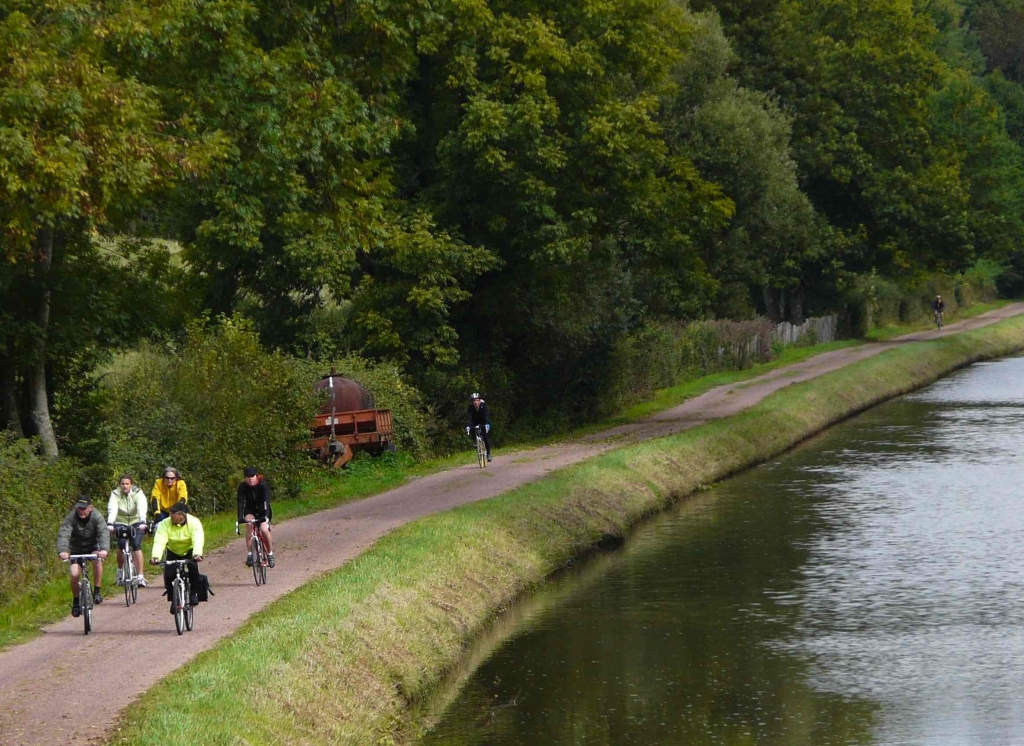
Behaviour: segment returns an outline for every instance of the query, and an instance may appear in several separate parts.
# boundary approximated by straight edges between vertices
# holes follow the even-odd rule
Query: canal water
[[[516,607],[472,652],[478,661],[422,739],[423,744],[782,744],[1024,744],[1024,358],[1014,358],[970,367],[919,392],[885,404],[828,431],[781,458],[698,495],[634,532],[622,549],[565,574]]]

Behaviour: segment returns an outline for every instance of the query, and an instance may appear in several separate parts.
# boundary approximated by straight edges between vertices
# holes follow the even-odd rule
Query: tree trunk
[[[763,297],[766,309],[766,312],[771,320],[776,323],[780,323],[782,319],[778,303],[776,298],[774,289],[766,285],[762,287]]]
[[[792,289],[790,303],[790,311],[791,323],[795,326],[799,326],[803,324],[805,320],[804,315],[804,291],[802,285],[797,285]]]
[[[24,437],[17,402],[17,371],[10,353],[12,347],[10,337],[6,343],[6,352],[0,355],[0,428],[9,430],[19,437]]]
[[[32,344],[31,364],[26,375],[28,385],[29,415],[35,434],[39,436],[43,456],[50,460],[57,460],[59,453],[50,415],[46,379],[46,343],[51,303],[50,272],[53,256],[54,233],[52,228],[43,228],[37,235],[36,257],[34,266],[38,303],[35,321],[40,329]]]

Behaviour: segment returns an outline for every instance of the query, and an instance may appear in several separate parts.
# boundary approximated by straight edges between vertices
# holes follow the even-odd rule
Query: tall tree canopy
[[[115,213],[127,211],[139,195],[162,177],[161,166],[173,149],[158,131],[159,108],[151,90],[131,76],[120,75],[108,62],[103,41],[115,19],[106,6],[72,0],[5,0],[0,6],[0,238],[3,335],[0,339],[0,363],[3,367],[3,415],[8,425],[19,430],[22,420],[18,399],[28,403],[27,423],[30,434],[39,435],[45,455],[55,459],[58,450],[50,419],[47,379],[48,347],[55,279],[63,275],[61,267],[92,248],[93,234]]]

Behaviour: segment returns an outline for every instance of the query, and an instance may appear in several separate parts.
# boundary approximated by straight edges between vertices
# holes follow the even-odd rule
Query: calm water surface
[[[474,652],[481,660],[423,744],[1024,744],[1024,358],[972,366],[917,394],[891,402],[829,431],[773,464],[751,471],[691,500],[638,530],[622,550],[567,574],[518,607]]]

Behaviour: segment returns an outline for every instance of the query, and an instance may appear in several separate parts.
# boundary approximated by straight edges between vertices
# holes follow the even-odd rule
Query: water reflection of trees
[[[832,434],[771,468],[752,472],[684,504],[678,511],[642,527],[619,554],[548,588],[532,602],[538,607],[468,680],[460,696],[426,744],[556,743],[561,744],[846,744],[871,742],[874,703],[815,691],[806,683],[809,661],[771,648],[772,643],[791,633],[800,615],[799,582],[812,538],[830,530],[811,506],[816,498],[804,470],[840,443],[850,444],[856,433]]]

